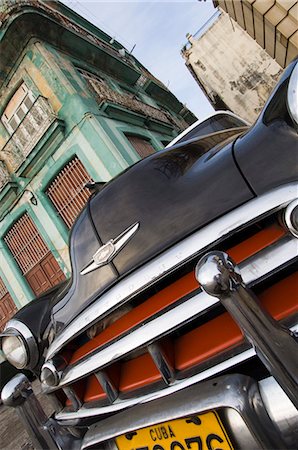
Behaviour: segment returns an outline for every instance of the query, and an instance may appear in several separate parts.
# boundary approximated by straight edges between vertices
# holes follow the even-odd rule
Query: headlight
[[[296,64],[291,74],[288,87],[287,97],[288,109],[290,114],[297,126],[298,124],[298,62],[296,62]]]
[[[37,365],[39,358],[39,349],[35,337],[29,328],[23,323],[12,318],[7,324],[4,331],[0,334],[1,340],[1,348],[7,360],[15,367],[19,369],[27,368],[32,369]]]
[[[5,336],[2,340],[2,350],[7,360],[15,367],[19,369],[25,368],[28,364],[29,360],[28,353],[25,345],[21,337],[17,336]]]

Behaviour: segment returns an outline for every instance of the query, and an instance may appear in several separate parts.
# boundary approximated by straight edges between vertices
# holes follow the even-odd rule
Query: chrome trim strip
[[[297,126],[298,124],[298,91],[297,87],[298,83],[298,62],[296,62],[295,66],[291,74],[288,86],[287,96],[287,100],[288,110],[292,118],[296,124]]]
[[[7,323],[4,330],[0,335],[0,338],[6,336],[10,331],[17,330],[17,335],[22,338],[28,350],[29,361],[24,368],[34,368],[37,364],[39,360],[39,350],[38,345],[34,336],[30,329],[25,324],[20,321],[15,319],[10,319]]]
[[[95,351],[84,359],[72,366],[68,366],[63,374],[60,382],[57,388],[64,386],[90,374],[95,372],[139,347],[146,345],[161,337],[209,309],[220,301],[205,292],[201,291],[189,299],[161,315],[144,324],[127,335],[118,339],[108,346],[100,350]],[[240,265],[242,275],[245,282],[249,284],[264,277],[297,256],[297,240],[289,236],[281,240],[260,252]]]
[[[192,386],[182,392],[178,392],[168,397],[166,402],[159,398],[148,405],[141,404],[129,410],[129,414],[125,411],[91,426],[83,438],[82,450],[93,446],[100,449],[103,443],[121,435],[133,432],[143,428],[174,419],[192,416],[220,408],[231,408],[238,413],[238,418],[242,422],[239,428],[239,420],[228,423],[229,427],[238,438],[239,448],[284,448],[284,443],[275,429],[267,413],[261,398],[257,382],[247,376],[239,375],[229,375],[207,381],[198,386]],[[250,432],[248,436],[241,431],[244,421],[246,430]],[[129,448],[134,447],[132,438]]]
[[[81,314],[69,324],[67,328],[59,335],[55,339],[48,349],[46,359],[50,358],[58,351],[69,341],[86,329],[116,307],[130,299],[134,295],[182,264],[189,259],[215,242],[221,240],[250,222],[272,211],[280,209],[297,197],[298,183],[291,183],[251,200],[205,227],[163,253],[162,255],[154,259],[117,284],[104,294]]]
[[[237,355],[231,357],[193,376],[186,379],[178,380],[174,384],[163,389],[155,392],[132,398],[125,400],[118,399],[111,405],[106,406],[89,408],[84,405],[78,412],[67,412],[62,410],[55,416],[58,421],[75,421],[90,417],[107,415],[130,407],[139,403],[146,403],[158,398],[162,398],[166,397],[172,393],[179,391],[199,382],[215,376],[256,356],[255,350],[251,348]],[[298,332],[298,324],[297,324],[290,328],[293,333]]]

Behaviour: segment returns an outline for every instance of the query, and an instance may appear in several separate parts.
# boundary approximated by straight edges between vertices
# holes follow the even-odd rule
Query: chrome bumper
[[[288,449],[293,448],[298,439],[298,415],[296,409],[272,377],[265,380],[259,384],[249,377],[242,375],[229,375],[206,381],[192,386],[168,396],[167,399],[158,399],[146,404],[140,404],[130,409],[129,414],[125,411],[103,420],[91,426],[82,440],[72,437],[64,427],[57,424],[54,419],[47,419],[44,412],[34,394],[27,379],[24,375],[18,375],[3,388],[2,398],[4,405],[15,407],[31,438],[36,449],[74,450],[87,449],[93,446],[99,450],[118,450],[113,440],[117,436],[166,421],[201,413],[211,410],[219,411],[228,433],[236,448],[243,449]]]
[[[35,396],[26,377],[18,375],[5,386],[2,392],[2,401],[7,406],[12,406],[16,408],[37,449],[63,449],[68,450],[87,449],[93,446],[103,450],[117,450],[114,439],[118,436],[146,427],[167,421],[213,410],[219,411],[227,431],[236,448],[243,449],[278,449],[295,448],[298,438],[298,412],[294,405],[298,405],[297,396],[297,342],[294,335],[288,330],[284,329],[263,310],[257,299],[244,284],[238,269],[227,256],[221,252],[214,252],[205,256],[198,265],[196,274],[202,288],[210,295],[217,297],[233,317],[267,369],[274,376],[258,383],[251,378],[243,375],[228,375],[197,383],[179,390],[162,398],[157,398],[158,393],[153,394],[149,402],[139,404],[121,412],[102,420],[90,427],[82,439],[72,438],[63,425],[63,421],[60,416],[60,422],[47,418]],[[117,405],[117,398],[113,405]]]
[[[82,442],[82,449],[86,449],[95,445],[99,448],[113,450],[118,448],[113,443],[114,436],[129,433],[140,428],[146,427],[166,421],[201,413],[211,410],[221,410],[226,429],[231,439],[238,448],[245,449],[251,448],[256,449],[270,449],[274,448],[285,449],[287,445],[271,420],[265,407],[257,383],[250,378],[242,375],[230,375],[209,380],[176,393],[164,399],[157,399],[146,405],[138,405],[130,409],[129,414],[124,411],[118,414],[90,427]]]

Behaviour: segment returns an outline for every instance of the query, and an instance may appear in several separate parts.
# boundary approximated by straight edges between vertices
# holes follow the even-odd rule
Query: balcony
[[[162,109],[159,109],[145,103],[139,99],[133,94],[127,93],[123,94],[115,91],[109,87],[107,83],[103,80],[89,78],[87,80],[91,89],[95,95],[100,106],[105,103],[110,104],[104,106],[105,112],[114,117],[117,113],[113,105],[118,106],[122,109],[138,114],[150,121],[152,126],[157,125],[162,126],[168,129],[172,129],[173,126],[179,129],[185,129],[188,125],[185,121],[174,117],[166,111]]]
[[[42,137],[57,118],[52,109],[47,99],[41,96],[39,96],[34,103],[22,121],[6,143],[0,152],[0,157],[6,164],[11,172],[16,172],[32,151]]]
[[[18,185],[14,182],[10,174],[4,161],[0,160],[0,222],[4,216],[9,210],[9,206],[16,200],[17,196]]]

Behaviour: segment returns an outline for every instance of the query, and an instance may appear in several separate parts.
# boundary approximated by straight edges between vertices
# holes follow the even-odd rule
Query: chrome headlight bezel
[[[287,228],[293,236],[297,237],[298,239],[298,199],[296,199],[289,203],[287,207],[284,212],[284,222]]]
[[[292,119],[298,127],[298,61],[297,61],[293,70],[290,76],[287,93],[287,105],[289,113]]]
[[[15,334],[11,334],[3,337],[1,345],[3,353],[8,362],[12,365],[18,369],[23,369],[28,366],[29,361],[29,357],[27,348],[25,343],[20,335]]]
[[[33,369],[37,365],[39,358],[39,351],[37,343],[35,338],[33,334],[29,328],[23,323],[15,319],[11,319],[6,325],[5,329],[0,335],[2,339],[6,339],[13,338],[19,340],[20,344],[23,348],[23,352],[24,360],[19,363],[9,358],[9,355],[6,355],[3,347],[2,350],[7,360],[15,367],[19,369]],[[1,347],[4,345],[2,343]]]

